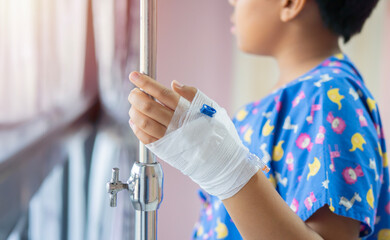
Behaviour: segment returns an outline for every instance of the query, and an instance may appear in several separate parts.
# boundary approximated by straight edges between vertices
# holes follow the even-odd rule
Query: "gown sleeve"
[[[305,221],[320,208],[326,205],[334,213],[357,220],[361,222],[361,237],[370,234],[373,230],[381,185],[383,168],[383,155],[380,136],[377,131],[377,127],[380,122],[377,105],[368,91],[360,90],[360,86],[352,80],[341,78],[323,83],[319,86],[308,83],[295,92],[295,98],[290,98],[291,109],[287,111],[283,118],[283,129],[280,133],[277,142],[284,142],[284,161],[279,161],[277,145],[273,148],[273,162],[279,191],[294,212]]]

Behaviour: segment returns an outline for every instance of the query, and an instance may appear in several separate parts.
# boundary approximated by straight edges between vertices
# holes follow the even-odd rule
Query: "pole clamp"
[[[128,190],[130,193],[130,198],[135,209],[141,211],[156,211],[159,207],[163,198],[163,173],[161,165],[158,162],[149,164],[137,162],[133,165],[128,181],[124,183],[119,180],[119,168],[113,168],[111,180],[105,185],[110,196],[110,207],[117,207],[117,193],[123,190]]]

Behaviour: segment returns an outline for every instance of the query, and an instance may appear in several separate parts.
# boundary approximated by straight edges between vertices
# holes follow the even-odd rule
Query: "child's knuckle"
[[[129,111],[129,114],[130,118],[135,118],[135,115],[133,114],[135,114],[132,106]]]
[[[145,102],[141,105],[141,109],[142,111],[147,113],[152,111],[153,106],[152,102]]]
[[[143,129],[147,129],[145,128],[149,127],[150,124],[148,119],[142,119],[140,122],[140,127]]]
[[[146,139],[146,143],[144,144],[148,144],[153,142],[155,140],[151,137],[150,137]]]
[[[171,95],[171,91],[170,90],[166,88],[162,88],[159,92],[160,97],[166,97]]]
[[[165,127],[163,130],[159,132],[159,136],[157,137],[161,138],[164,137],[165,134],[167,129]]]
[[[149,81],[141,81],[139,85],[139,87],[143,89],[147,89],[148,88],[150,84]]]
[[[136,135],[138,139],[141,139],[142,136],[140,134],[140,130],[138,128],[134,128],[136,129],[133,129],[134,134]]]

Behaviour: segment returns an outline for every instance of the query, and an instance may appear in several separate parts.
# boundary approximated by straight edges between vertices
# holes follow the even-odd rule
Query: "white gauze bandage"
[[[226,111],[199,90],[191,103],[185,99],[181,97],[165,135],[160,139],[145,146],[160,158],[190,177],[195,182],[201,186],[205,191],[222,199],[228,198],[236,194],[251,178],[259,169],[261,161],[254,155],[249,153],[249,151],[242,143],[231,120]],[[200,112],[204,103],[217,110],[213,117],[208,116]]]

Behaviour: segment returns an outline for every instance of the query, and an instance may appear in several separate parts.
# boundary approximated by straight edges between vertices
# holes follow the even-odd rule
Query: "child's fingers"
[[[140,129],[133,123],[132,124],[132,120],[129,120],[129,123],[132,130],[136,136],[143,144],[148,144],[156,141],[159,140],[149,135]]]
[[[196,94],[197,90],[196,88],[187,86],[181,84],[175,80],[171,82],[171,88],[177,93],[189,101],[192,102],[192,101]]]
[[[143,90],[158,100],[163,104],[168,107],[174,111],[179,101],[180,97],[178,94],[171,90],[167,88],[158,82],[154,80],[146,75],[141,74],[137,72],[132,72],[129,77],[130,81]]]
[[[132,122],[137,128],[138,129],[147,134],[147,135],[156,139],[158,139],[162,138],[165,134],[167,128],[161,124],[145,115],[134,108],[132,107],[129,112],[129,115]]]
[[[139,89],[135,88],[136,89],[133,89],[129,95],[128,99],[131,105],[139,111],[146,115],[147,116],[155,120],[165,126],[168,126],[172,118],[174,111],[168,108],[153,100],[147,95]]]

